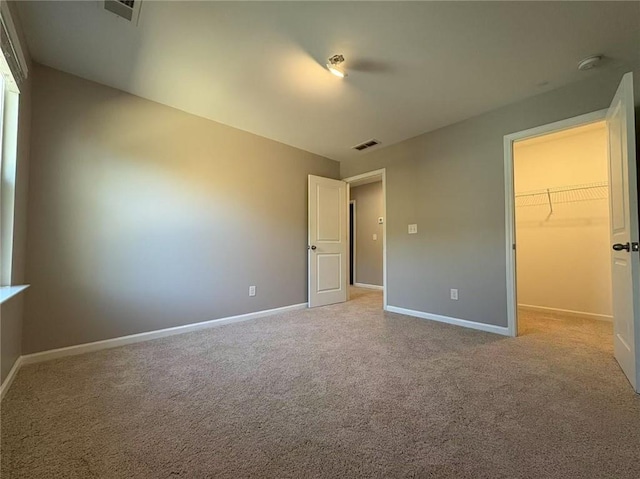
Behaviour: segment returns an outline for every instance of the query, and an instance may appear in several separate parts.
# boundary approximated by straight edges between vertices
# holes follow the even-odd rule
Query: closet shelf
[[[515,200],[516,207],[543,206],[549,206],[551,212],[553,212],[553,205],[555,204],[604,199],[608,198],[608,182],[599,182],[595,183],[552,188],[523,192],[515,195]]]

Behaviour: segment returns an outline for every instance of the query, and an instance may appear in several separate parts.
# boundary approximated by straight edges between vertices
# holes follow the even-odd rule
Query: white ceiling
[[[640,67],[640,2],[228,2],[144,1],[137,28],[100,8],[97,1],[75,2],[19,2],[19,9],[32,57],[40,63],[340,161],[362,155],[350,147],[374,137],[385,146],[612,68],[629,69]],[[348,76],[344,81],[330,74],[324,66],[328,56],[343,53]],[[578,72],[576,62],[590,54],[605,54],[609,60],[597,71]]]

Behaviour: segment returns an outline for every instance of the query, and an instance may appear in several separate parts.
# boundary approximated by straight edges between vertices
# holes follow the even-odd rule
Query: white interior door
[[[342,181],[309,175],[308,186],[309,279],[309,308],[347,301],[348,273],[347,210],[347,184]]]
[[[638,249],[639,234],[638,227],[638,206],[636,168],[633,84],[632,73],[627,73],[623,78],[607,114],[607,120],[609,139],[609,165],[611,225],[614,334],[614,355],[635,390],[639,392],[640,382],[639,347],[640,327],[638,323],[640,288],[639,278],[640,264]]]

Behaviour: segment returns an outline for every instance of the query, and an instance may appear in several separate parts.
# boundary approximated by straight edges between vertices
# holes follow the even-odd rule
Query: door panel
[[[328,242],[339,242],[342,234],[341,215],[337,215],[336,213],[343,203],[341,199],[342,190],[339,186],[331,187],[317,184],[317,205],[321,206],[317,211],[317,241]]]
[[[626,195],[624,172],[622,165],[621,148],[622,143],[620,130],[621,126],[620,121],[613,121],[613,118],[619,118],[620,113],[620,106],[618,103],[610,113],[611,120],[608,123],[608,130],[610,150],[610,174],[611,196],[611,225],[613,233],[623,233],[627,225],[627,214],[624,199]]]
[[[318,291],[323,292],[334,291],[340,289],[342,281],[341,274],[342,267],[340,254],[330,254],[316,253],[317,263],[317,269]]]
[[[346,301],[348,284],[347,267],[347,184],[341,181],[309,175],[308,211],[309,221],[309,306],[313,307],[342,302]]]
[[[640,386],[638,375],[640,371],[639,358],[640,351],[637,346],[640,329],[638,325],[640,285],[639,281],[640,265],[639,253],[630,248],[630,244],[639,240],[638,223],[638,205],[636,171],[634,107],[632,74],[628,73],[623,78],[607,114],[609,153],[609,167],[612,258],[612,290],[614,325],[614,356],[636,391]]]

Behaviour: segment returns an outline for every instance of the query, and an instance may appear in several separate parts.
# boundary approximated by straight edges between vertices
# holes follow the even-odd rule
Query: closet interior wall
[[[607,150],[607,133],[604,121],[519,142],[514,144],[514,175],[516,203],[517,282],[518,306],[575,312],[601,319],[610,319],[612,314],[611,297],[611,272],[609,244],[609,202]]]

